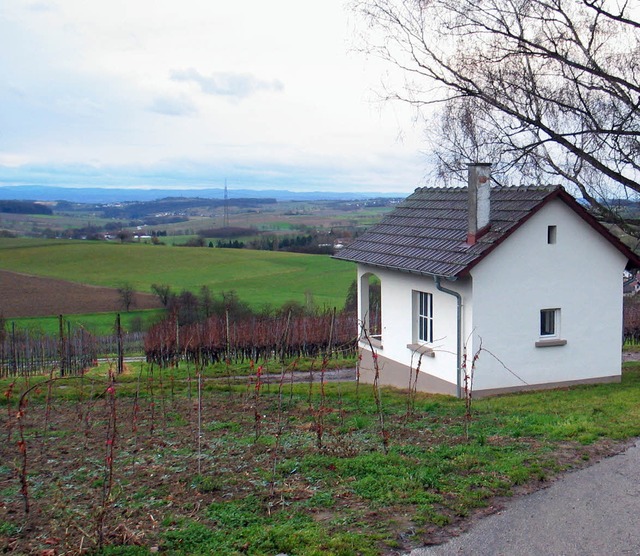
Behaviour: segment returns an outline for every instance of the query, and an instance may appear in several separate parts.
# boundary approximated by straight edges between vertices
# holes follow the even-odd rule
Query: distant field
[[[40,233],[46,229],[63,230],[76,227],[85,226],[88,224],[95,226],[103,226],[111,221],[108,219],[85,215],[80,216],[76,215],[46,215],[18,214],[0,213],[0,229],[9,229],[21,235],[25,234]]]
[[[0,269],[100,286],[116,287],[125,282],[131,284],[136,291],[149,292],[152,283],[168,284],[176,291],[187,289],[195,291],[202,286],[208,286],[213,293],[235,290],[241,298],[257,308],[267,305],[279,306],[288,301],[305,302],[307,292],[311,294],[317,306],[343,307],[349,283],[355,278],[355,266],[326,256],[278,252],[225,249],[193,248],[80,241],[17,239],[0,238]]]
[[[66,315],[86,313],[124,312],[121,297],[116,289],[89,285],[85,285],[49,277],[25,275],[0,269],[0,315],[6,318],[27,317],[38,317],[56,315]],[[157,297],[150,294],[136,293],[131,307],[140,310],[159,309],[163,307]]]

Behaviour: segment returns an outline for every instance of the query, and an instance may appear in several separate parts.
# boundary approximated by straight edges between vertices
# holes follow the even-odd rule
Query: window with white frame
[[[415,312],[415,338],[418,343],[433,343],[433,297],[431,293],[417,291],[414,292]]]
[[[556,308],[552,309],[542,309],[540,312],[540,338],[557,338],[560,334],[560,309]]]

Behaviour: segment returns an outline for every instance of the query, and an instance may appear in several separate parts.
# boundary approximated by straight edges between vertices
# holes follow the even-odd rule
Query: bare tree
[[[117,289],[122,305],[127,312],[129,312],[132,306],[135,306],[135,291],[133,287],[130,283],[126,282],[120,285]]]
[[[605,199],[615,197],[640,199],[640,24],[638,3],[627,0],[352,0],[371,28],[366,36],[365,49],[402,68],[406,81],[400,90],[392,89],[388,97],[407,101],[428,114],[440,175],[461,177],[465,164],[476,160],[497,162],[497,173],[504,182],[516,181],[561,183],[580,193],[599,214],[624,224],[616,208]]]
[[[129,242],[132,240],[133,236],[131,232],[127,230],[123,229],[119,229],[121,230],[117,231],[116,236],[121,242],[122,243]]]
[[[215,303],[210,289],[208,286],[204,285],[200,287],[199,296],[199,301],[200,309],[203,318],[207,319],[214,314]]]
[[[151,286],[151,290],[158,298],[163,306],[167,307],[170,300],[172,296],[171,286],[165,284],[161,284],[153,283]]]

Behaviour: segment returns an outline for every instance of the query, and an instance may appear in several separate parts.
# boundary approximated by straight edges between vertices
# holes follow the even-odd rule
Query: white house
[[[362,352],[361,380],[372,383],[377,362],[380,384],[407,388],[415,382],[417,390],[461,396],[473,361],[473,396],[519,390],[547,388],[576,384],[619,381],[621,376],[622,312],[622,277],[625,267],[640,267],[640,259],[605,228],[561,187],[490,187],[489,165],[470,165],[468,188],[419,188],[381,222],[338,253],[335,257],[357,263]],[[369,283],[375,276],[381,283],[381,329],[375,331],[369,303]]]

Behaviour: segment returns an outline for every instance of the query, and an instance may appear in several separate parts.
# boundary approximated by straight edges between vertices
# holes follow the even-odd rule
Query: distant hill
[[[72,188],[52,186],[28,185],[21,186],[0,186],[0,200],[21,200],[26,199],[42,201],[70,201],[84,203],[110,203],[140,201],[153,201],[171,196],[192,197],[211,199],[224,199],[224,189],[220,188],[202,189],[141,189],[119,188]],[[286,190],[264,190],[228,189],[229,197],[263,199],[269,198],[284,201],[363,199],[378,197],[397,197],[397,194],[372,194],[349,192],[294,192]]]
[[[41,204],[35,202],[22,200],[0,200],[0,212],[4,213],[21,214],[38,214],[51,215],[53,210]]]

